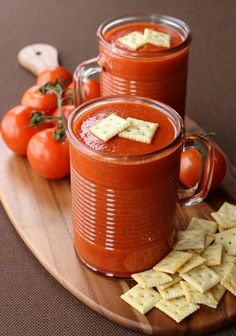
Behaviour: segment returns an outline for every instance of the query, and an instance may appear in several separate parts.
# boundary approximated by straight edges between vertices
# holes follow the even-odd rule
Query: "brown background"
[[[109,17],[132,12],[157,12],[177,17],[187,22],[191,28],[193,36],[189,68],[187,107],[187,114],[207,130],[216,132],[215,139],[221,146],[235,165],[236,161],[236,138],[235,134],[236,120],[235,108],[236,104],[236,2],[232,0],[152,0],[109,0],[87,0],[0,0],[0,115],[18,103],[22,94],[34,81],[34,77],[16,63],[16,54],[24,46],[38,42],[52,44],[59,49],[61,63],[72,71],[82,61],[97,54],[96,31],[99,24]],[[24,245],[12,227],[3,209],[0,207],[0,335],[8,336],[21,335],[27,336],[42,335],[95,335],[118,336],[139,335],[138,333],[124,329],[97,315],[67,292],[45,271]],[[211,335],[236,335],[236,325]]]

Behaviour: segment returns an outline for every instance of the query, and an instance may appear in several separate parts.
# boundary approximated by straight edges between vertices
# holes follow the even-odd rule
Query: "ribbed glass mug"
[[[97,33],[99,45],[99,56],[84,62],[78,66],[74,73],[75,93],[75,105],[77,106],[84,101],[85,96],[84,83],[89,76],[99,73],[100,79],[101,96],[116,95],[135,95],[155,99],[163,102],[174,108],[184,119],[189,48],[191,40],[191,34],[188,26],[182,21],[172,17],[156,14],[150,14],[148,15],[138,15],[122,16],[108,20],[99,26]],[[114,31],[132,26],[135,30],[135,25],[141,25],[150,27],[165,27],[166,31],[170,30],[179,36],[180,40],[178,44],[172,46],[168,49],[154,50],[144,49],[133,51],[119,47],[108,38]]]
[[[172,108],[162,103],[149,99],[131,96],[118,96],[97,99],[79,106],[69,117],[67,134],[70,145],[71,171],[72,205],[72,212],[75,248],[80,259],[90,268],[110,276],[126,278],[133,273],[149,269],[169,252],[173,245],[175,234],[175,222],[177,206],[190,205],[198,203],[206,196],[209,189],[213,167],[213,147],[206,139],[196,135],[186,136],[182,119]],[[112,111],[113,104],[126,104],[129,103],[129,108],[136,107],[141,104],[141,109],[151,108],[160,112],[163,118],[168,118],[176,130],[172,142],[163,148],[147,154],[137,155],[116,155],[91,148],[80,140],[76,134],[76,126],[82,120],[86,120],[87,116],[92,115],[97,108],[108,108]],[[182,198],[179,189],[179,168],[181,152],[197,147],[201,154],[202,161],[200,177],[194,195]],[[109,142],[105,145],[109,146]]]

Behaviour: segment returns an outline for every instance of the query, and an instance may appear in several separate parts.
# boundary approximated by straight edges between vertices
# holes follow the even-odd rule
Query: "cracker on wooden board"
[[[208,220],[204,219],[196,218],[198,217],[193,217],[190,222],[186,230],[205,230],[206,234],[211,234],[209,235],[216,233],[218,225],[215,221]]]
[[[172,279],[172,280],[162,285],[158,286],[156,286],[159,291],[161,289],[162,290],[167,288],[179,282],[180,282],[181,278],[176,272],[175,274],[171,275]]]
[[[185,297],[183,296],[181,297],[166,301],[162,299],[158,301],[155,305],[155,307],[159,309],[178,323],[182,321],[182,320],[196,311],[200,308],[200,306],[192,303],[188,303]]]
[[[119,133],[119,137],[121,137],[132,140],[137,141],[144,143],[150,144],[158,126],[158,124],[157,123],[149,122],[142,120],[128,117],[127,120],[128,121],[130,125],[125,129],[121,132]]]
[[[220,265],[212,266],[209,267],[222,279],[224,278],[226,274],[230,271],[233,265],[236,264],[236,257],[228,255],[225,253],[223,253],[221,263]]]
[[[212,293],[214,296],[217,302],[218,302],[218,304],[224,295],[226,290],[220,283],[218,284],[211,289]]]
[[[198,304],[203,304],[213,308],[217,308],[218,303],[213,294],[211,290],[212,289],[210,289],[204,293],[201,293],[190,285],[190,284],[185,281],[181,281],[180,284],[181,285],[185,296],[188,302]]]
[[[121,44],[131,50],[135,51],[139,48],[145,45],[146,43],[145,39],[144,41],[144,36],[142,33],[135,31],[133,32],[128,34],[118,39],[117,38],[117,42]]]
[[[166,48],[170,48],[171,44],[171,36],[168,34],[161,32],[156,31],[148,28],[145,28],[144,31],[144,39],[146,43],[150,43],[156,46],[164,47]]]
[[[210,234],[212,235],[207,234],[205,237],[205,247],[202,249],[196,249],[193,251],[199,254],[201,254],[210,244],[211,246],[211,244],[215,239],[214,235]]]
[[[221,280],[221,284],[235,296],[236,296],[236,265],[234,265],[224,278]]]
[[[185,273],[198,266],[204,263],[205,261],[205,259],[201,256],[196,253],[194,253],[191,249],[190,254],[191,252],[193,256],[192,257],[189,261],[185,263],[182,267],[178,269],[178,273]]]
[[[172,278],[171,276],[167,274],[156,270],[151,269],[143,272],[132,274],[132,278],[140,285],[144,288],[148,288],[158,286],[169,282],[173,279]]]
[[[98,138],[104,141],[108,141],[109,140],[116,135],[129,126],[129,122],[125,119],[118,116],[114,114],[111,114],[105,118],[104,119],[99,121],[89,129],[90,132]]]
[[[221,263],[222,256],[223,250],[223,245],[221,244],[215,244],[211,245],[201,254],[203,258],[205,258],[206,259],[205,264],[208,266],[220,265]]]
[[[133,287],[123,294],[121,295],[121,299],[123,300],[137,310],[142,314],[144,314],[151,310],[155,305],[155,304],[161,297],[159,293],[155,290],[151,288],[143,288],[139,285],[137,283],[137,285]]]
[[[236,205],[231,204],[227,202],[225,202],[217,212],[214,212],[211,214],[214,219],[216,220],[219,225],[220,228],[224,230],[229,229],[233,227],[236,227]]]
[[[163,258],[160,262],[153,267],[154,270],[157,270],[168,273],[173,274],[182,266],[189,260],[192,258],[192,254],[188,252],[176,251],[171,251],[167,256]]]
[[[182,251],[192,249],[201,249],[205,247],[205,236],[206,234],[204,230],[188,230],[184,231],[178,231],[177,233],[176,242],[174,248],[174,250],[178,250]]]
[[[180,276],[186,281],[194,288],[202,293],[206,292],[208,290],[213,287],[218,283],[220,282],[220,278],[215,272],[205,265],[203,264],[193,269],[186,273],[181,273]]]
[[[177,298],[183,296],[184,294],[182,287],[181,288],[180,283],[176,283],[171,286],[165,289],[158,289],[161,296],[163,300],[167,300]]]
[[[222,244],[227,254],[234,256],[236,256],[236,227],[228,230],[226,230],[220,233],[216,233],[215,236],[215,242],[219,244]]]

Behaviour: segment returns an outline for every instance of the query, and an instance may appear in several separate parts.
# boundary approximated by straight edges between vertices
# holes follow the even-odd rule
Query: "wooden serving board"
[[[69,291],[81,301],[92,309],[111,320],[125,327],[137,330],[146,334],[161,335],[200,335],[224,327],[236,318],[236,297],[227,292],[217,310],[204,306],[190,317],[178,324],[158,310],[154,309],[144,316],[133,309],[119,298],[121,294],[134,285],[132,281],[108,279],[89,270],[78,260],[73,245],[71,218],[71,199],[69,179],[50,181],[39,177],[33,172],[25,158],[15,155],[8,150],[0,138],[0,153],[1,157],[0,172],[0,194],[1,200],[15,228],[25,243],[46,269]],[[180,228],[185,227],[193,215],[204,218],[211,218],[210,213],[219,208],[223,201],[236,202],[236,170],[230,165],[222,188],[212,193],[200,205],[178,209],[178,224]],[[187,118],[186,122],[188,131],[192,133],[203,132],[194,122]]]

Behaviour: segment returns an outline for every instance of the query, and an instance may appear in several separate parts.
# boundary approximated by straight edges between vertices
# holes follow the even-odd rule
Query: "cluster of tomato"
[[[1,123],[1,133],[4,141],[11,150],[20,155],[26,155],[31,166],[40,176],[52,179],[62,178],[68,175],[70,171],[69,156],[69,147],[65,132],[66,121],[71,112],[74,110],[72,89],[73,90],[72,76],[70,72],[62,67],[55,67],[44,70],[38,77],[35,85],[29,88],[23,95],[21,100],[21,104],[14,107],[5,114]],[[85,93],[88,101],[99,96],[99,85],[95,80],[89,79],[85,84]]]
[[[27,155],[28,160],[32,168],[41,176],[52,179],[56,179],[68,176],[70,171],[69,158],[69,148],[68,141],[65,134],[65,124],[68,117],[74,109],[72,92],[73,90],[72,75],[69,71],[62,67],[48,68],[38,76],[36,84],[27,90],[23,95],[21,101],[21,105],[16,106],[6,113],[1,122],[1,131],[3,139],[10,149],[16,153],[22,155]],[[180,179],[183,184],[190,188],[197,184],[200,169],[201,161],[200,155],[196,149],[192,149],[182,153],[180,169]],[[221,150],[215,146],[215,164],[211,186],[211,190],[217,187],[223,179],[225,175],[227,165],[225,157]],[[94,80],[88,79],[85,85],[85,94],[88,100],[95,98],[99,96],[99,84]]]

